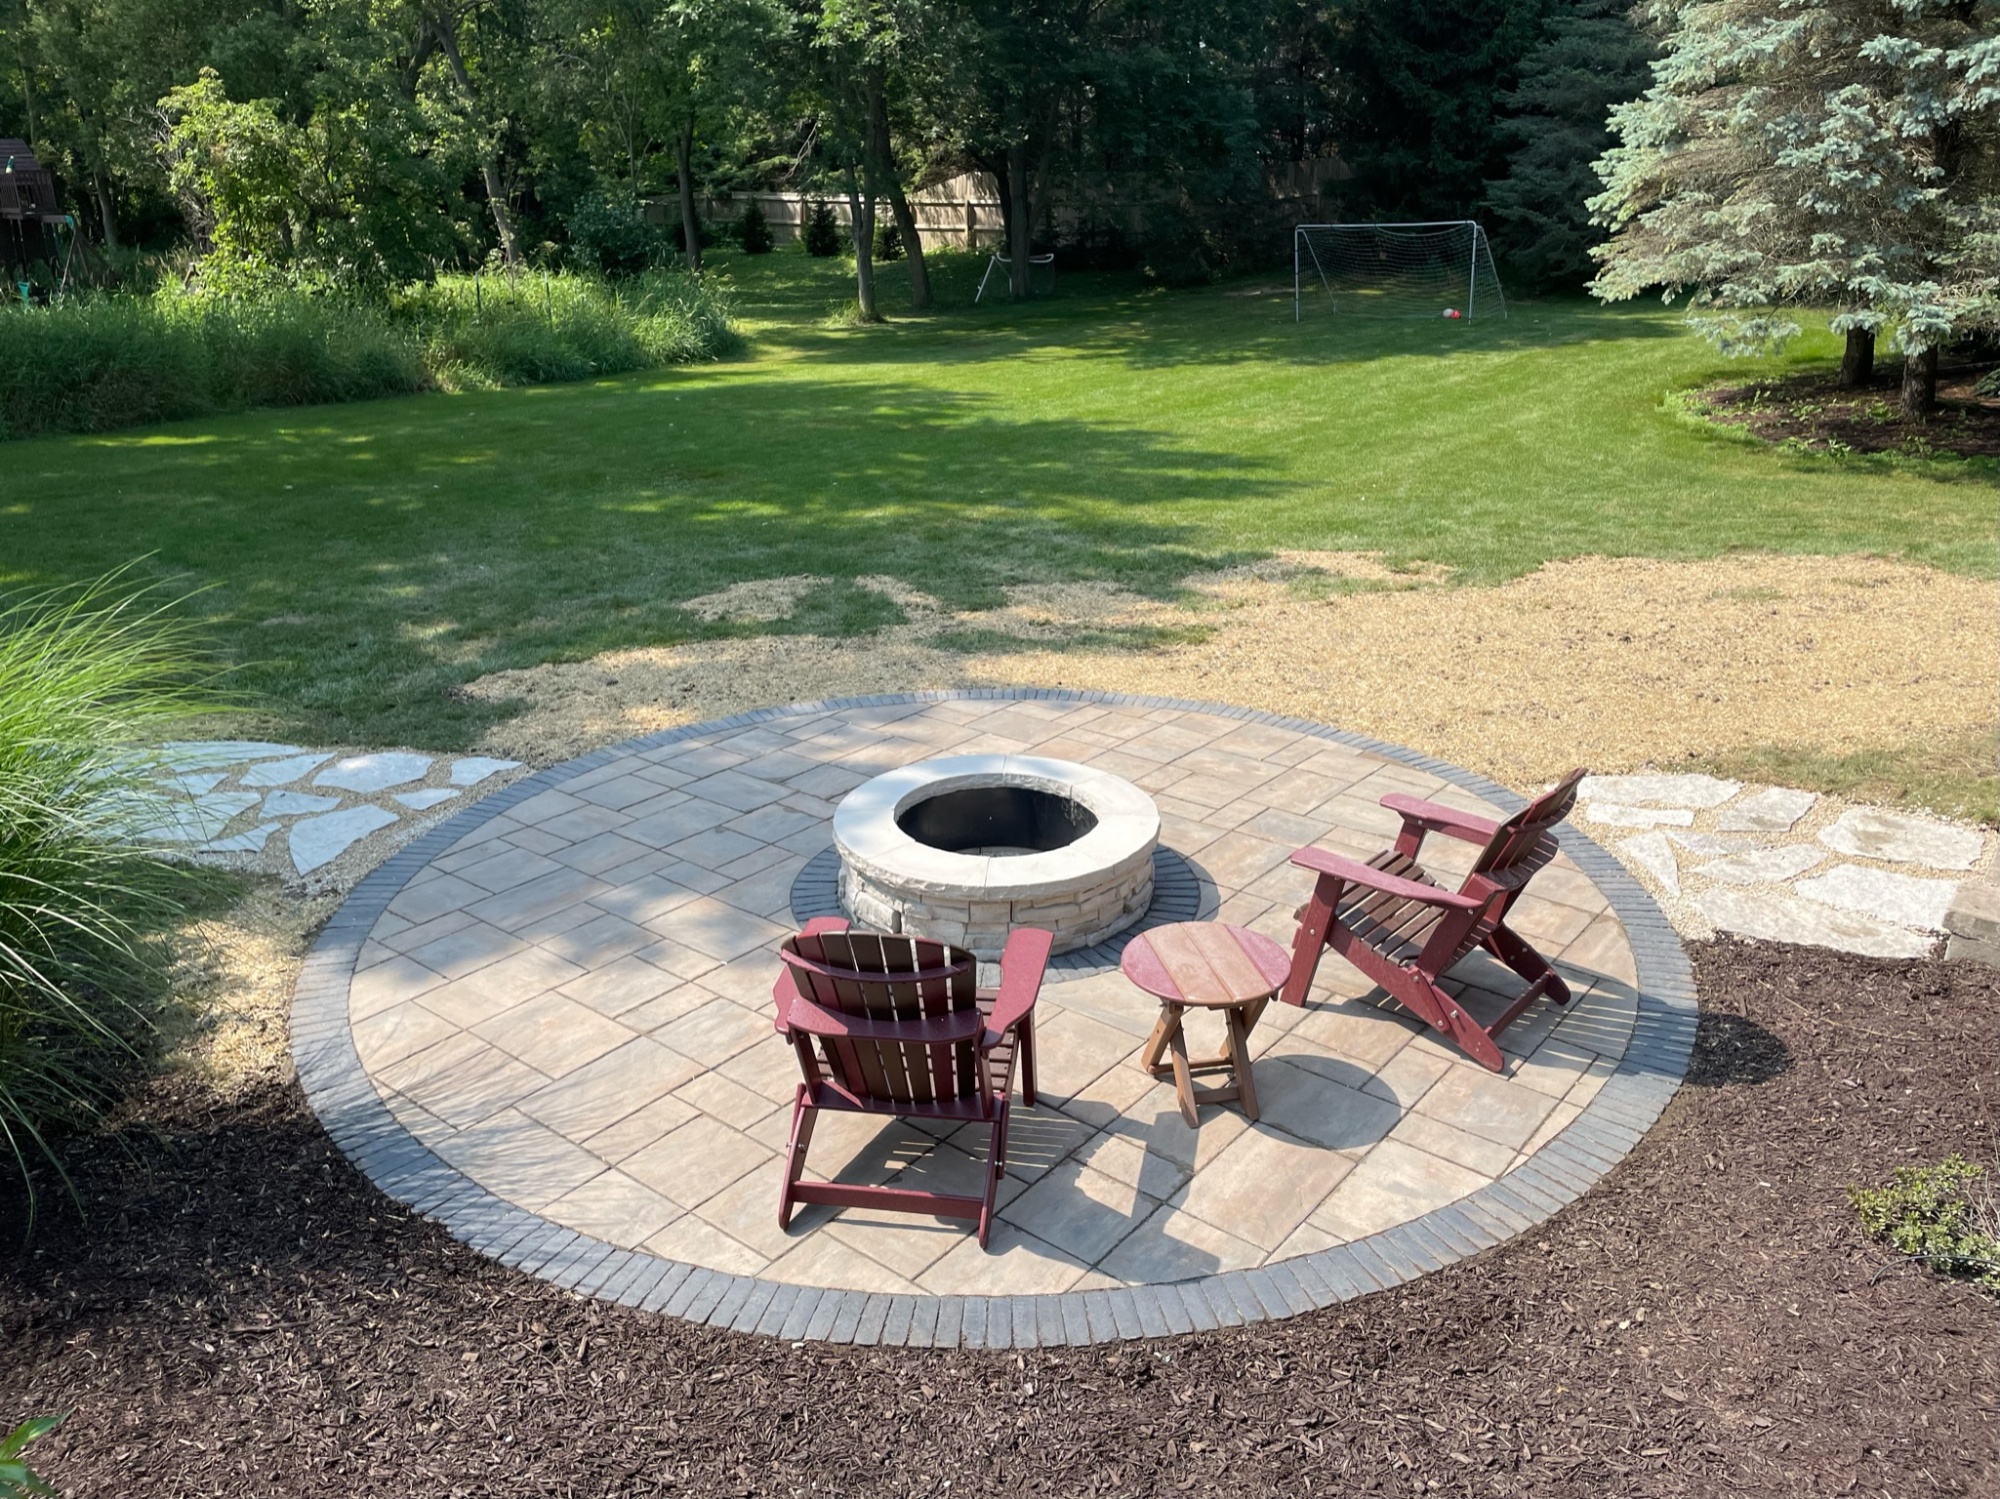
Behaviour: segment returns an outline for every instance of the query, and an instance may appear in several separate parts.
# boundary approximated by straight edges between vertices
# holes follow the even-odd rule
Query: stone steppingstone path
[[[170,814],[161,824],[142,830],[145,838],[196,859],[261,870],[329,889],[346,888],[402,842],[524,771],[519,762],[483,756],[432,755],[404,750],[344,751],[256,741],[189,741],[163,745],[154,778],[169,798]]]
[[[1517,909],[1518,925],[1565,969],[1579,997],[1567,1011],[1544,1004],[1506,1033],[1504,1076],[1471,1065],[1329,956],[1306,1009],[1273,1006],[1256,1033],[1262,1122],[1211,1106],[1195,1132],[1135,1059],[1157,1008],[1114,972],[1078,972],[1046,989],[1038,1013],[1043,1103],[1015,1115],[1014,1152],[990,1255],[957,1223],[813,1207],[778,1231],[775,1186],[796,1064],[771,1032],[768,991],[800,876],[826,846],[835,798],[881,769],[953,752],[1034,753],[1106,765],[1156,795],[1168,844],[1194,874],[1204,909],[1286,940],[1306,880],[1286,859],[1304,841],[1367,855],[1396,830],[1376,798],[1403,790],[1476,810],[1512,809],[1521,799],[1469,772],[1329,728],[1243,709],[1105,694],[996,690],[863,699],[750,713],[614,746],[507,786],[411,843],[362,883],[325,929],[300,979],[291,1035],[302,1083],[333,1138],[380,1188],[501,1261],[586,1293],[749,1333],[871,1343],[1006,1347],[1145,1336],[1290,1315],[1394,1285],[1527,1231],[1586,1190],[1642,1137],[1679,1084],[1693,1039],[1696,1007],[1684,954],[1658,908],[1601,848],[1576,835]],[[854,1179],[952,1184],[978,1172],[977,1144],[902,1123],[825,1119],[812,1165]],[[1460,995],[1475,1011],[1500,1004],[1513,976],[1472,964]],[[1456,874],[1472,851],[1445,844],[1437,867]]]
[[[1758,787],[1705,775],[1646,774],[1587,778],[1580,791],[1579,824],[1610,843],[1615,853],[1650,886],[1682,935],[1701,940],[1720,932],[1893,958],[1928,957],[1943,938],[1947,956],[2000,963],[2000,899],[1996,899],[1995,870],[2000,838],[1982,828],[1850,804],[1801,789]]]

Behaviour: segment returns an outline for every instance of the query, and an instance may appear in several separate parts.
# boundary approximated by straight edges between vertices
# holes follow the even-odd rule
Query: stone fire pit
[[[876,777],[851,791],[835,811],[834,836],[842,863],[839,887],[841,905],[856,922],[879,930],[927,937],[968,947],[984,959],[997,958],[1012,929],[1031,925],[1055,932],[1055,954],[1095,945],[1140,920],[1151,902],[1160,819],[1151,797],[1120,777],[1065,760],[1015,755],[965,755],[915,763]]]

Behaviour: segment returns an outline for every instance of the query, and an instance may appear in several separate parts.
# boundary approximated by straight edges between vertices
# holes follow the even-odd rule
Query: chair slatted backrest
[[[1578,787],[1587,772],[1579,767],[1512,817],[1501,823],[1475,863],[1472,872],[1503,888],[1518,890],[1560,851],[1552,830],[1567,818],[1576,800]]]
[[[1535,874],[1555,858],[1560,847],[1552,831],[1573,809],[1579,783],[1588,772],[1579,768],[1498,826],[1479,856],[1459,892],[1483,900],[1483,906],[1461,916],[1448,916],[1436,923],[1419,962],[1430,972],[1443,973],[1481,942],[1504,920],[1509,905]]]
[[[935,1019],[977,1009],[977,960],[972,953],[932,940],[859,932],[794,936],[781,950],[799,993],[821,1008],[842,1015],[878,1022]],[[941,1103],[979,1095],[985,1086],[976,1041],[893,1040],[821,1037],[822,1059],[833,1081],[856,1098],[898,1104]]]

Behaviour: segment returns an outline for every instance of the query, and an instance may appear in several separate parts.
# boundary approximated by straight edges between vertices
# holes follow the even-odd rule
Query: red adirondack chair
[[[1297,1006],[1305,1003],[1323,948],[1330,947],[1474,1059],[1497,1073],[1505,1066],[1495,1038],[1541,996],[1567,1005],[1572,993],[1546,960],[1504,922],[1508,910],[1529,882],[1560,850],[1552,829],[1569,814],[1585,771],[1578,769],[1511,818],[1499,823],[1399,793],[1381,798],[1381,805],[1400,814],[1404,824],[1394,846],[1363,863],[1313,847],[1296,850],[1290,862],[1319,874],[1314,894],[1299,911],[1290,973],[1281,998]],[[1481,1025],[1439,982],[1474,948],[1483,948],[1530,984],[1490,1025]],[[1418,861],[1424,839],[1431,831],[1484,846],[1471,872],[1456,892],[1439,886]]]
[[[991,992],[977,989],[974,953],[931,940],[850,931],[844,918],[817,918],[780,949],[784,967],[774,988],[777,1031],[793,1043],[801,1067],[778,1215],[780,1228],[788,1228],[796,1204],[814,1203],[976,1219],[981,1248],[988,1245],[995,1194],[1005,1170],[1011,1086],[1018,1057],[1024,1104],[1035,1105],[1033,1013],[1054,936],[1045,930],[1017,929],[1002,952],[1000,986]],[[902,1188],[802,1180],[815,1120],[821,1110],[986,1123],[990,1131],[985,1187],[980,1197]]]

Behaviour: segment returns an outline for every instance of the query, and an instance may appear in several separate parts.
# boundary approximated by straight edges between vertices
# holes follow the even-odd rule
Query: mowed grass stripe
[[[1676,313],[1569,302],[1518,305],[1508,322],[1342,319],[1316,307],[1295,327],[1289,295],[1241,296],[1242,285],[1166,294],[1121,277],[1066,277],[1056,298],[1024,308],[965,307],[867,330],[834,325],[826,315],[844,294],[838,265],[778,255],[724,262],[754,343],[741,360],[573,385],[257,413],[98,436],[13,443],[0,504],[0,577],[8,586],[81,580],[148,553],[147,571],[213,587],[193,602],[278,731],[315,741],[463,746],[498,710],[447,696],[447,689],[488,671],[746,628],[696,621],[679,603],[742,579],[808,572],[840,580],[886,572],[966,606],[992,606],[1008,583],[1102,578],[1165,595],[1192,569],[1285,548],[1366,550],[1451,567],[1461,582],[1496,582],[1554,559],[1595,553],[1691,559],[1737,550],[1875,553],[1982,575],[1995,570],[1992,462],[1828,459],[1766,448],[1683,420],[1669,391],[1831,356],[1829,337],[1806,338],[1785,360],[1729,363],[1682,330]],[[879,627],[894,608],[843,581],[777,629],[846,633]],[[976,276],[950,263],[940,279],[962,305]]]

